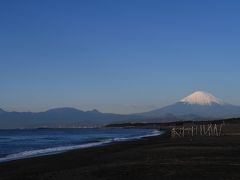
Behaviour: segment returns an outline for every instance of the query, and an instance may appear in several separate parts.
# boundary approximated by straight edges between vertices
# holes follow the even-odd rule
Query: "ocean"
[[[30,129],[4,130],[0,130],[0,162],[9,161],[13,160],[26,158],[46,155],[60,153],[65,152],[71,150],[103,145],[113,143],[113,142],[124,141],[143,138],[144,137],[153,136],[161,134],[161,132],[157,130],[150,129],[116,128],[78,128],[74,129]]]

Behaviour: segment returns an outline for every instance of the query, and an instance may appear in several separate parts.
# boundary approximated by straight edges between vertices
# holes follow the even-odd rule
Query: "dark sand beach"
[[[167,134],[160,136],[146,138],[129,142],[123,142],[100,147],[95,147],[86,149],[76,150],[60,154],[13,161],[0,164],[0,180],[18,179],[25,180],[64,180],[69,179],[73,180],[77,179],[88,180],[101,180],[144,179],[153,180],[162,179],[167,180],[171,179],[182,180],[196,180],[200,179],[223,180],[240,180],[240,136],[236,135],[229,135],[218,137],[197,137],[171,138]]]

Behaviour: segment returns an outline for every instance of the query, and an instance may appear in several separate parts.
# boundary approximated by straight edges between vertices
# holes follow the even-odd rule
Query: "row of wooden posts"
[[[183,127],[185,126],[180,127],[176,127],[172,128],[171,133],[171,137],[175,138],[177,137],[194,136],[221,136],[222,134],[222,130],[223,124],[208,124],[206,125],[196,125],[188,127]]]

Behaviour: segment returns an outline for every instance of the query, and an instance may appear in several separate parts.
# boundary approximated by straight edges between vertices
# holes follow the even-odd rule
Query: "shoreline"
[[[28,159],[38,157],[49,156],[57,154],[60,154],[76,150],[92,148],[98,147],[105,146],[118,143],[121,142],[127,142],[137,140],[144,138],[158,136],[163,134],[164,132],[163,130],[155,129],[151,129],[154,131],[150,134],[149,134],[138,136],[131,137],[127,138],[120,138],[108,139],[101,141],[97,142],[91,142],[83,144],[67,146],[53,147],[54,148],[39,149],[30,151],[26,151],[14,154],[11,154],[5,157],[0,158],[0,164],[13,161]]]

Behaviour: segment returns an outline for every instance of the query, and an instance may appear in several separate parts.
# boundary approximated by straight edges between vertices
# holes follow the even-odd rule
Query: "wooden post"
[[[203,135],[207,134],[206,133],[205,125],[203,125]]]
[[[185,134],[185,129],[183,125],[182,131],[182,135],[184,138]]]
[[[171,137],[174,138],[175,138],[175,128],[172,128],[171,131]]]
[[[209,133],[208,133],[210,137],[212,134],[212,124],[211,124],[207,126],[209,126]]]
[[[223,124],[221,124],[219,128],[219,136],[221,136],[222,132],[222,128]]]
[[[217,124],[215,124],[214,127],[214,136],[218,136]]]

